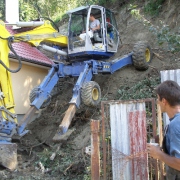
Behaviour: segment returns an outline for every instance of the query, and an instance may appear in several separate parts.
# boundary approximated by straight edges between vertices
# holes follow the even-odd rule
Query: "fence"
[[[162,163],[152,159],[147,156],[146,147],[147,142],[152,138],[157,139],[157,130],[160,135],[162,130],[159,126],[158,128],[156,120],[161,117],[161,113],[156,113],[157,111],[155,101],[154,99],[143,99],[145,100],[123,101],[106,101],[102,102],[101,106],[102,114],[102,121],[98,121],[98,124],[94,124],[94,119],[91,123],[92,135],[92,156],[91,160],[92,170],[92,180],[97,180],[101,179],[106,180],[144,180],[148,179],[153,180],[163,180],[163,165]]]

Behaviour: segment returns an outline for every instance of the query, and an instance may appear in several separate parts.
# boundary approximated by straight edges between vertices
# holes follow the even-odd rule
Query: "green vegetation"
[[[156,96],[153,91],[156,86],[160,83],[160,78],[158,77],[151,77],[149,78],[145,78],[145,79],[140,81],[132,86],[125,85],[127,86],[121,86],[118,91],[116,99],[124,100],[137,99],[153,98],[153,97],[155,98]]]
[[[5,21],[5,0],[0,0],[0,19],[4,21]]]
[[[20,0],[19,3],[20,17],[20,21],[27,21],[34,20],[38,18],[38,12],[36,11],[37,9],[37,7],[34,7],[34,9],[32,5],[27,2],[29,1]]]
[[[61,151],[57,153],[55,159],[53,160],[54,161],[50,160],[50,158],[53,153],[54,152],[50,150],[45,148],[42,152],[40,152],[37,154],[38,158],[38,162],[37,160],[35,164],[38,166],[39,165],[37,164],[41,162],[45,169],[50,168],[51,168],[53,172],[55,172],[59,170],[60,168],[61,170],[65,169],[66,165],[68,167],[72,162],[71,156],[67,153],[61,152]]]
[[[160,11],[162,7],[162,4],[166,1],[164,0],[150,0],[147,4],[146,6],[145,4],[144,11],[144,12],[151,15],[152,16],[158,16]]]
[[[41,163],[45,170],[49,170],[48,174],[50,175],[51,174],[56,177],[58,173],[59,174],[63,174],[61,176],[61,180],[86,180],[90,180],[90,172],[89,163],[86,164],[80,154],[77,155],[75,152],[75,154],[71,153],[74,151],[68,144],[63,146],[65,147],[63,148],[62,148],[56,152],[56,150],[54,147],[53,149],[45,148],[42,152],[38,152],[37,155],[37,159],[35,163],[36,167],[39,168],[40,168],[40,163]],[[55,151],[56,153],[56,155],[54,159],[52,160],[50,160],[50,158]],[[90,162],[89,159],[88,162]]]
[[[163,48],[167,47],[167,49],[171,51],[172,52],[176,52],[180,51],[180,36],[179,32],[172,32],[169,26],[162,21],[159,21],[159,26],[156,26],[153,24],[143,16],[140,12],[140,11],[137,6],[133,5],[129,5],[129,10],[131,10],[131,14],[138,20],[144,24],[144,26],[148,28],[150,32],[152,32],[156,37],[157,41],[160,46],[163,45],[168,45]],[[159,0],[158,2],[160,2]]]
[[[169,26],[165,24],[162,22],[160,22],[160,25],[162,26],[158,27],[150,26],[149,29],[152,33],[156,35],[157,39],[159,45],[163,45],[165,43],[167,44],[168,48],[171,52],[176,52],[180,51],[180,36],[178,32],[176,33],[171,32]]]
[[[42,17],[47,17],[51,19],[55,22],[57,22],[63,18],[65,13],[69,10],[80,6],[92,5],[93,4],[101,5],[105,6],[109,4],[115,3],[117,2],[118,4],[125,3],[124,0],[87,0],[62,0],[39,0],[33,1],[35,0],[19,0],[20,14],[20,21],[27,21],[34,20],[38,19]],[[0,0],[0,19],[5,20],[5,0]]]
[[[56,21],[60,19],[66,11],[74,7],[76,3],[76,1],[70,0],[71,1],[63,0],[65,1],[57,0],[46,1],[44,0],[39,0],[35,1],[31,0],[20,0],[20,20],[27,21],[37,19],[42,17],[46,17],[51,19],[54,21]]]

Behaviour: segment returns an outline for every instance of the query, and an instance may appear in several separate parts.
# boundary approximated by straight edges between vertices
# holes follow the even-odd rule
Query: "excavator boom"
[[[13,128],[15,128],[17,123],[17,121],[14,108],[15,106],[12,88],[11,75],[9,71],[5,68],[2,66],[0,66],[0,119],[1,125],[5,126],[1,126],[0,130],[1,134],[0,143],[0,161],[2,165],[11,170],[15,169],[17,165],[17,145],[13,143],[11,143],[11,133],[8,128],[8,124],[9,125]],[[3,58],[3,64],[4,62],[5,66],[9,68],[9,60],[8,58],[9,50],[7,37],[9,39],[10,35],[1,21],[0,26],[1,37],[0,40],[0,57],[1,61]]]

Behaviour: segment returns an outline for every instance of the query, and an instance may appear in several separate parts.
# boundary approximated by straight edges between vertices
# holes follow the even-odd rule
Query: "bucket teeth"
[[[13,143],[5,143],[1,142],[0,145],[0,164],[5,167],[12,171],[14,171],[17,167],[17,144]]]

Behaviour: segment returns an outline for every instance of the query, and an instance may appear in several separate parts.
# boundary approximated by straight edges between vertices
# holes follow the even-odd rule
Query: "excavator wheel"
[[[31,103],[35,100],[38,90],[38,86],[34,87],[30,93],[29,98]],[[40,108],[41,109],[45,108],[46,107],[50,104],[51,100],[51,99],[49,96],[48,99],[45,101],[44,102]]]
[[[133,62],[134,65],[137,70],[147,70],[151,61],[152,61],[152,55],[153,55],[152,51],[150,47],[147,43],[148,42],[139,41],[141,42],[139,42],[134,45],[133,52],[132,56]]]
[[[93,107],[97,106],[100,102],[101,98],[101,91],[100,87],[97,83],[93,81],[88,81],[90,82],[85,82],[82,87],[81,92],[81,97],[82,101],[85,105]]]

